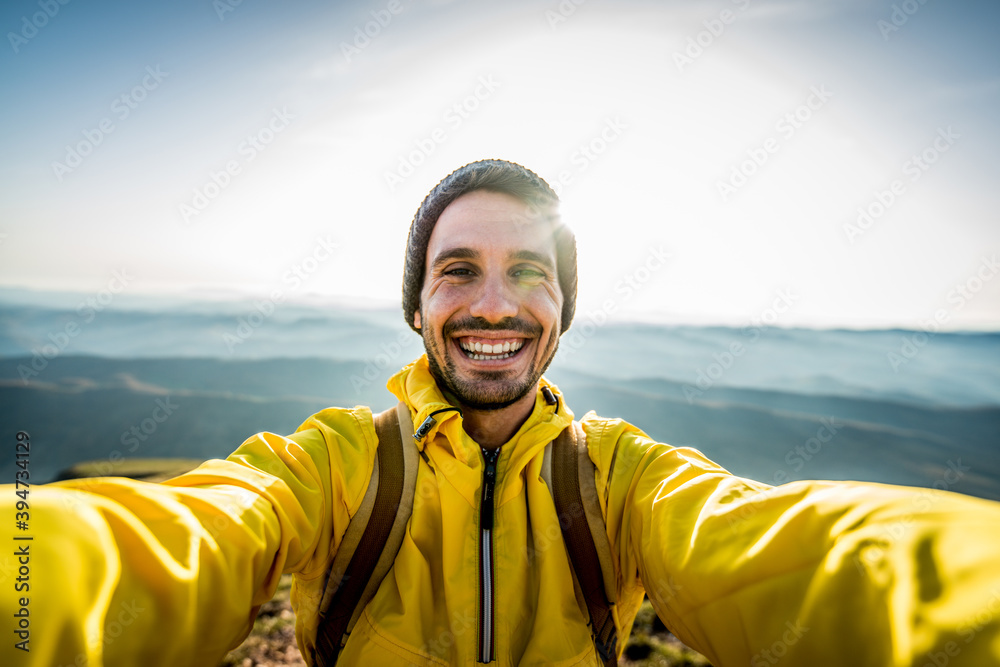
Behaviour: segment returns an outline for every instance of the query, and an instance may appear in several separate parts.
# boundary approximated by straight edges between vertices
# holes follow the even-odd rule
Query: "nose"
[[[490,278],[482,281],[480,286],[470,307],[470,315],[483,318],[492,323],[497,323],[506,318],[513,318],[518,314],[519,306],[511,285],[501,278]]]

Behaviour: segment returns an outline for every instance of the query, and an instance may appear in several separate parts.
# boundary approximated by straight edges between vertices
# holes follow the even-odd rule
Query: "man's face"
[[[554,355],[558,344],[563,299],[556,271],[557,252],[551,223],[532,214],[532,208],[511,195],[479,190],[460,196],[441,213],[429,240],[419,312],[414,314],[414,324],[421,329],[432,372],[438,382],[468,408],[497,409],[508,406],[532,391]]]

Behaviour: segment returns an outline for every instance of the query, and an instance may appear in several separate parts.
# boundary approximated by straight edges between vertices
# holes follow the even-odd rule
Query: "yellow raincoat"
[[[645,590],[668,628],[720,667],[773,665],[984,666],[1000,664],[1000,504],[949,493],[865,483],[799,482],[774,487],[735,477],[693,450],[654,443],[633,425],[588,414],[583,420],[617,572],[615,616],[622,648]],[[30,488],[30,540],[14,541],[14,489],[0,486],[5,554],[0,562],[0,665],[214,665],[249,632],[256,608],[272,596],[282,572],[293,572],[298,642],[308,657],[316,632],[315,610],[326,570],[372,474],[376,438],[368,408],[322,410],[288,437],[264,433],[251,437],[225,461],[209,461],[190,473],[160,485],[106,477]],[[482,450],[465,434],[459,413],[444,412],[423,441],[412,518],[393,568],[368,606],[341,655],[342,665],[474,664],[482,648],[479,506],[484,464]],[[559,396],[558,406],[548,405],[539,392],[532,415],[499,453],[493,535],[492,648],[498,665],[592,665],[597,661],[549,492],[540,476],[543,449],[573,418],[555,387],[542,382]],[[388,387],[410,407],[415,426],[446,404],[422,358],[395,375]],[[24,570],[15,550],[28,545],[26,591],[14,590]],[[16,646],[25,608],[29,652]]]

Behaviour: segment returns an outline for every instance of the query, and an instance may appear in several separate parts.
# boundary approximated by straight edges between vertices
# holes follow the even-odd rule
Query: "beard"
[[[522,378],[513,377],[510,371],[504,370],[490,371],[471,371],[471,377],[461,377],[451,355],[452,349],[448,342],[452,333],[458,330],[503,331],[514,331],[531,335],[540,344],[541,326],[529,324],[519,319],[508,318],[494,324],[482,318],[467,318],[460,321],[445,323],[441,332],[445,350],[441,348],[432,331],[424,329],[422,333],[431,373],[440,388],[455,397],[462,406],[476,410],[493,411],[505,408],[515,403],[532,391],[554,357],[558,346],[558,329],[553,329],[546,344],[547,354],[540,365],[535,357],[530,361],[527,374]]]

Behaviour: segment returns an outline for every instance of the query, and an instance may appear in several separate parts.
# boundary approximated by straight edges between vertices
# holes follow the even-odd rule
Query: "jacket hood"
[[[480,447],[464,430],[461,413],[445,397],[431,374],[426,353],[391,377],[386,388],[409,407],[415,431],[429,418],[433,421],[426,436],[417,441],[418,449],[426,454],[471,504],[475,505],[482,478],[483,458]],[[522,473],[532,459],[540,458],[545,446],[573,421],[573,415],[556,386],[541,377],[532,412],[511,439],[502,446],[498,467],[500,487],[498,495],[500,505],[520,492]],[[557,399],[556,405],[549,404],[543,393],[542,388],[548,388]],[[430,415],[441,410],[449,410],[435,415]]]

